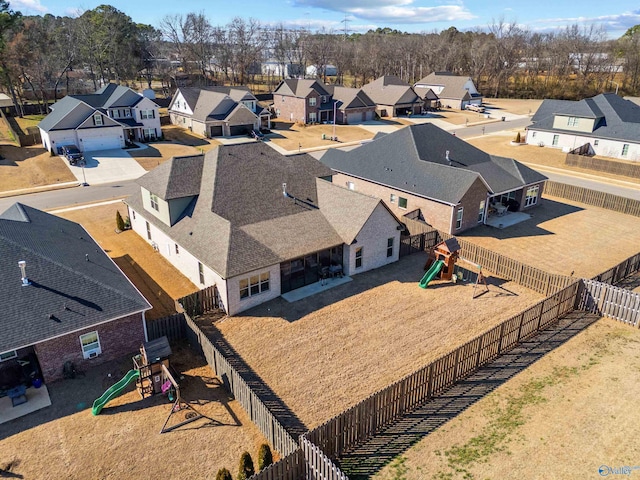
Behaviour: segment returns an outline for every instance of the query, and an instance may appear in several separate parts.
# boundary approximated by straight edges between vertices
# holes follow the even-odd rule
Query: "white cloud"
[[[433,7],[424,7],[416,6],[414,0],[353,0],[349,1],[341,0],[295,0],[294,6],[320,8],[352,15],[357,18],[362,20],[393,24],[410,24],[468,20],[475,18],[459,1],[455,4],[441,5]]]
[[[545,31],[560,30],[566,27],[574,24],[583,25],[603,25],[609,34],[614,37],[622,35],[627,29],[636,25],[640,24],[640,10],[625,13],[590,17],[576,17],[558,18],[540,19],[532,22],[532,29],[539,31]]]
[[[48,12],[50,10],[41,4],[39,0],[12,0],[10,3],[10,8],[15,11],[18,11],[24,14],[33,14],[33,12],[44,13]]]

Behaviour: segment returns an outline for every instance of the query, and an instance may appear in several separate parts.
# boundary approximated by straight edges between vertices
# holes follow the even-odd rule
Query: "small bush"
[[[119,211],[119,209],[116,214],[116,220],[117,230],[122,231],[126,230],[125,229],[125,224],[123,219]]]
[[[129,229],[131,228],[131,224],[130,217],[128,216],[124,219],[124,223],[125,229]]]
[[[232,476],[228,469],[224,468],[220,468],[222,469],[219,469],[216,476],[216,480],[233,480]]]
[[[245,451],[241,456],[239,465],[239,469],[238,473],[237,480],[246,480],[250,477],[255,474],[254,466],[253,461],[249,453],[250,452]]]
[[[259,447],[258,456],[258,470],[261,470],[273,464],[273,458],[272,453],[268,444],[264,443]]]
[[[521,135],[519,131],[516,136],[515,142],[517,143],[521,143]]]

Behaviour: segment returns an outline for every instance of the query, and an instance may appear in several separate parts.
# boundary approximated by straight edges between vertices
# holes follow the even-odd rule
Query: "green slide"
[[[426,288],[432,279],[439,273],[443,266],[444,262],[440,260],[436,260],[422,278],[419,284],[420,288]]]
[[[92,413],[94,415],[98,415],[106,404],[123,392],[129,383],[138,378],[140,374],[138,370],[134,370],[132,369],[119,381],[107,390],[97,399],[93,402]]]

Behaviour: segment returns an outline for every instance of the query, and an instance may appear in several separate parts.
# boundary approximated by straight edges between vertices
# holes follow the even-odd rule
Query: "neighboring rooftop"
[[[315,91],[320,95],[331,95],[325,88],[325,87],[320,81],[311,79],[284,79],[278,86],[273,93],[286,96],[291,96],[299,98],[306,98],[311,91]]]
[[[409,84],[398,77],[386,75],[379,78],[363,86],[362,89],[377,105],[389,105],[404,104],[420,102],[420,98]]]
[[[553,127],[555,115],[559,115],[595,119],[594,129],[591,133],[580,132],[580,134],[598,138],[606,138],[637,143],[640,141],[640,106],[630,100],[626,100],[613,93],[604,93],[591,98],[578,101],[556,100],[544,100],[532,118],[533,125],[529,128],[537,130],[560,131],[575,135],[575,130],[564,130]]]
[[[0,215],[0,282],[2,286],[0,296],[3,306],[3,314],[0,318],[0,352],[9,351],[146,310],[152,308],[124,274],[80,225],[22,204],[16,203]],[[26,275],[31,285],[22,286],[19,261],[26,261]]]
[[[466,89],[465,85],[472,79],[468,76],[459,76],[449,72],[434,72],[415,83],[414,87],[424,86],[425,87],[439,86],[444,87],[438,95],[441,98],[464,99],[468,94],[469,98],[476,96],[482,96]]]
[[[498,193],[518,188],[524,185],[546,180],[544,176],[511,158],[492,156],[443,130],[431,124],[421,124],[406,127],[392,133],[377,137],[373,141],[348,152],[331,149],[320,159],[324,164],[336,171],[450,204],[458,204],[476,178],[481,178],[491,193]]]

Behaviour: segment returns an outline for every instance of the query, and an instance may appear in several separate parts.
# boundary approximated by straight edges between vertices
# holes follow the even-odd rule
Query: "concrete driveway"
[[[80,165],[70,166],[68,160],[64,159],[72,172],[80,184],[85,182],[91,185],[101,184],[127,180],[136,179],[146,173],[146,170],[134,159],[130,156],[126,150],[118,149],[98,151],[85,152],[85,165],[83,169]]]

